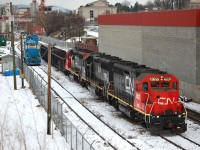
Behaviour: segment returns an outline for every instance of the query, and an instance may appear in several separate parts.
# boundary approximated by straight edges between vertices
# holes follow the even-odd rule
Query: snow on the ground
[[[89,92],[87,89],[83,88],[78,84],[72,80],[71,80],[63,74],[60,71],[59,73],[55,67],[52,71],[52,75],[58,82],[62,83],[63,86],[78,98],[82,105],[86,106],[89,110],[96,114],[99,118],[108,124],[116,131],[120,134],[122,135],[128,140],[132,142],[138,147],[141,149],[167,149],[165,148],[172,149],[179,149],[173,145],[162,139],[158,136],[153,134],[140,125],[130,121],[126,119],[122,113],[116,110],[111,106],[107,103],[100,100],[94,100],[97,99],[93,93],[91,93],[92,87]],[[188,138],[200,144],[199,138],[200,130],[200,126],[191,121],[187,120],[188,126],[188,131],[186,131],[183,135]],[[180,145],[187,147],[189,142],[185,142],[185,140],[176,135],[167,132],[167,133],[163,132],[164,135],[170,138],[170,137],[176,140],[182,144]],[[192,149],[196,149],[196,145],[192,144],[190,144],[190,148]],[[159,133],[162,134],[162,132]]]
[[[17,90],[14,90],[13,80],[13,76],[6,77],[0,74],[0,134],[0,150],[22,149],[20,150],[26,149],[31,150],[29,149],[35,150],[39,149],[52,150],[65,150],[70,149],[69,145],[67,144],[65,140],[61,135],[59,131],[55,130],[53,131],[53,135],[47,135],[47,116],[45,111],[40,105],[38,101],[32,93],[26,81],[25,82],[25,89],[21,89],[21,79],[17,75]]]
[[[103,120],[111,126],[115,130],[120,134],[127,138],[127,140],[131,141],[131,142],[135,143],[136,146],[142,149],[176,149],[178,148],[157,136],[152,134],[141,126],[142,125],[134,124],[121,117],[120,113],[118,112],[106,103],[101,101],[97,102],[94,101],[91,92],[84,89],[77,84],[73,82],[72,82],[65,76],[61,73],[56,70],[57,71],[52,71],[52,75],[60,82],[61,82],[63,86],[72,92],[73,94],[77,93],[77,97],[82,103],[82,104],[86,106]],[[199,139],[200,129],[199,125],[195,124],[189,120],[187,121],[188,125],[188,131],[186,131],[183,135],[199,143]],[[181,138],[177,137],[176,139],[176,135],[167,134],[167,136],[174,138],[174,140],[177,140]],[[76,108],[76,104],[72,103],[72,99],[68,99],[69,104],[75,108]],[[111,136],[107,134],[109,133],[104,132],[103,129],[98,131],[105,136]],[[187,141],[186,143],[185,140],[179,140],[180,143],[187,145]],[[194,103],[194,106],[198,109],[200,105]],[[63,93],[62,95],[66,98],[66,94]],[[86,119],[90,120],[92,118],[86,117]],[[185,104],[189,107],[191,107],[191,105],[190,105]],[[196,147],[191,147],[192,150]],[[191,101],[190,103],[187,104],[191,104]],[[79,111],[79,109],[76,110]],[[84,113],[83,116],[85,115]]]
[[[52,80],[51,83],[52,88],[58,93],[73,110],[86,122],[107,141],[113,145],[116,147],[114,148],[121,149],[132,150],[135,148],[127,142],[127,141],[123,139],[118,135],[111,130],[97,118],[86,109],[76,100],[66,91],[62,88],[59,84]],[[37,73],[41,75],[43,79],[47,81],[47,76],[45,72],[38,67],[33,67],[33,68]],[[69,86],[72,90],[73,88],[75,93],[77,91],[79,96],[82,97],[88,97],[88,95],[84,93],[80,93],[76,88],[78,87]],[[103,146],[102,149],[104,149]]]
[[[98,26],[90,26],[92,27],[85,28],[86,34],[86,36],[92,36],[98,38],[99,35],[98,30]]]
[[[189,103],[185,103],[186,108],[188,108],[197,112],[200,113],[200,104],[193,102],[187,102]]]

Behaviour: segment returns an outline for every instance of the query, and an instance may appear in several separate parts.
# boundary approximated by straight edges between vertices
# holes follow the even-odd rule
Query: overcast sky
[[[44,0],[46,1],[46,5],[54,5],[61,6],[65,8],[72,9],[70,10],[76,9],[80,6],[82,5],[86,5],[86,4],[97,0]],[[15,4],[30,4],[32,0],[0,0],[0,2],[1,4],[12,1],[14,5]],[[149,0],[127,0],[133,5],[134,5],[136,1],[137,1],[142,4],[146,3]],[[107,0],[110,4],[114,4],[118,2],[120,2],[120,3],[124,1],[125,0]],[[40,4],[40,0],[36,0],[39,2]]]

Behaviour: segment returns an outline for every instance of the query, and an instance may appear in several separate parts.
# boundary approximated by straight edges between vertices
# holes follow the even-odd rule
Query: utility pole
[[[80,26],[79,28],[79,44],[80,42]]]
[[[66,30],[67,30],[65,26],[65,42],[66,40]]]
[[[51,135],[51,44],[48,44],[48,94],[47,92],[48,96],[48,104],[47,119],[47,134],[50,135]]]
[[[12,11],[12,2],[10,2],[10,11],[11,17],[10,15],[11,21],[11,44],[13,55],[13,68],[14,82],[14,90],[17,90],[16,77],[16,73],[15,58],[15,54],[14,39],[14,34],[13,30],[14,24],[13,26],[14,22],[14,17]]]
[[[21,34],[21,44],[20,42],[21,46],[21,68],[20,73],[21,71],[20,75],[21,73],[22,84],[22,88],[26,88],[24,86],[24,81],[23,68],[23,46],[22,33]]]

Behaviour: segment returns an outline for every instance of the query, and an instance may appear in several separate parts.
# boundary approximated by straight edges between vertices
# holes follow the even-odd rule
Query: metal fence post
[[[95,139],[91,144],[90,146],[90,150],[91,150],[92,146],[95,141]]]
[[[82,136],[82,150],[84,150],[84,135],[89,131],[87,130]]]
[[[77,135],[77,128],[76,131],[76,150],[77,148],[77,138],[78,140]]]
[[[71,148],[72,146],[72,122],[71,124]]]

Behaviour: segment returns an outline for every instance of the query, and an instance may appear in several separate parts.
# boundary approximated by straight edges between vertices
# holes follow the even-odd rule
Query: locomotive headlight
[[[178,115],[179,118],[181,118],[181,115]]]
[[[159,118],[159,116],[156,117]]]
[[[159,78],[153,77],[152,78],[151,76],[150,81],[159,81]]]
[[[171,79],[171,77],[166,77],[165,76],[164,81],[170,81]]]

